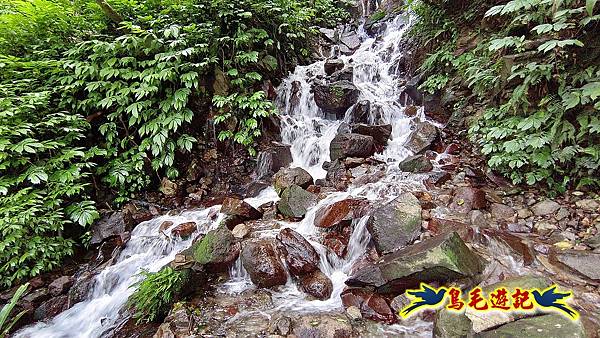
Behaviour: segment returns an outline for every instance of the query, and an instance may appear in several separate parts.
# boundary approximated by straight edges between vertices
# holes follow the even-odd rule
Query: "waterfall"
[[[402,146],[409,134],[411,117],[405,116],[401,93],[400,77],[395,72],[395,62],[403,56],[401,41],[408,26],[407,17],[399,16],[387,25],[386,31],[376,38],[368,37],[360,27],[359,35],[363,41],[358,49],[351,55],[339,57],[346,66],[353,66],[353,83],[360,91],[359,100],[370,100],[372,107],[369,118],[371,122],[393,125],[392,138],[384,152],[375,156],[386,164],[385,174],[381,181],[360,186],[351,186],[348,191],[331,193],[310,210],[301,222],[280,222],[281,228],[290,227],[300,233],[315,247],[321,258],[321,270],[333,281],[333,293],[329,300],[310,300],[291,280],[284,286],[273,290],[274,311],[329,311],[342,308],[340,295],[353,266],[364,254],[370,237],[366,227],[367,217],[354,220],[346,257],[341,259],[319,243],[319,229],[314,226],[315,212],[321,208],[349,197],[360,197],[375,201],[391,200],[411,186],[420,186],[420,182],[409,180],[397,167],[398,162],[411,154]],[[163,221],[172,221],[174,226],[184,222],[194,221],[201,226],[197,230],[198,235],[217,227],[222,217],[210,217],[220,210],[218,205],[204,210],[187,212],[174,216],[162,216],[140,224],[133,230],[131,238],[120,254],[115,264],[107,267],[95,277],[94,286],[84,301],[76,304],[47,323],[39,323],[19,331],[15,336],[53,338],[76,337],[99,337],[111,327],[116,327],[123,318],[120,314],[133,290],[130,286],[140,279],[139,272],[143,270],[157,271],[172,260],[177,253],[190,246],[195,235],[186,240],[168,237],[158,230]],[[326,172],[322,167],[324,162],[329,161],[329,145],[343,121],[328,119],[316,105],[310,86],[316,78],[324,76],[324,61],[318,61],[310,65],[297,67],[283,82],[278,90],[278,105],[282,113],[282,141],[290,145],[293,158],[292,167],[302,167],[316,179],[325,178]],[[239,259],[230,270],[230,280],[221,286],[221,292],[238,293],[253,286]],[[266,188],[258,197],[245,200],[256,207],[266,202],[279,200],[274,188]],[[280,229],[275,229],[259,233],[259,236],[274,237]],[[263,175],[266,168],[257,168],[256,175]]]

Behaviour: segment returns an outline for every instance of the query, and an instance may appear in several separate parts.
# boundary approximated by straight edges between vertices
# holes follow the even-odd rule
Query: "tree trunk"
[[[104,0],[96,0],[96,2],[101,8],[106,15],[114,22],[118,24],[120,24],[123,20],[123,18]]]

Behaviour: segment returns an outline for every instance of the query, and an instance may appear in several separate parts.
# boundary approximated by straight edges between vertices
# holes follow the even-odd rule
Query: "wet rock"
[[[477,311],[471,308],[466,308],[465,313],[466,317],[471,321],[473,331],[478,333],[513,321],[518,318],[516,313],[504,311],[484,311],[486,312]],[[535,276],[523,276],[503,280],[503,281],[484,287],[482,291],[486,295],[488,295],[501,287],[506,289],[509,293],[518,288],[527,290],[536,288],[542,290],[548,287],[552,283],[544,278]]]
[[[427,122],[415,122],[412,128],[413,129],[411,133],[404,146],[415,154],[421,153],[421,152],[430,148],[432,143],[434,142],[438,135],[438,131],[436,127],[431,124]]]
[[[373,137],[375,147],[378,151],[382,151],[387,144],[390,137],[392,133],[392,125],[388,124],[380,125],[354,124],[350,127],[353,134],[354,133]]]
[[[232,234],[235,238],[240,239],[244,238],[245,237],[249,234],[251,229],[250,228],[249,226],[243,223],[241,224],[236,225],[232,231]]]
[[[25,294],[20,301],[26,304],[29,303],[34,304],[38,304],[50,298],[51,296],[48,290],[48,288],[40,288],[33,290]]]
[[[333,289],[333,285],[331,280],[325,274],[318,270],[316,270],[309,274],[305,275],[300,278],[300,284],[303,291],[308,294],[320,300],[325,300],[330,298]]]
[[[388,324],[393,324],[397,322],[397,316],[383,297],[375,293],[362,289],[355,289],[351,288],[344,291],[341,296],[344,307],[348,309],[354,307],[360,309],[361,314],[364,318]]]
[[[431,171],[433,168],[432,162],[423,155],[414,155],[410,156],[401,162],[399,165],[400,170],[405,172],[418,173],[423,173]]]
[[[533,205],[531,209],[533,213],[537,216],[544,216],[549,215],[554,213],[560,208],[560,204],[554,201],[547,199],[542,201],[541,201]]]
[[[73,278],[70,276],[61,276],[48,285],[48,290],[51,295],[56,297],[57,296],[62,294],[68,291],[68,290],[73,284]]]
[[[521,319],[484,332],[478,333],[475,337],[480,338],[513,337],[546,338],[560,338],[564,337],[585,338],[586,334],[581,321],[572,321],[559,314],[548,314],[540,316]]]
[[[75,281],[72,286],[69,290],[68,295],[68,302],[67,307],[69,308],[75,304],[84,300],[87,296],[94,285],[94,274],[85,267],[83,267],[75,276]]]
[[[339,59],[329,59],[325,61],[324,65],[324,69],[325,73],[329,76],[333,74],[336,71],[340,70],[344,68],[344,64],[343,60]]]
[[[258,179],[269,177],[281,169],[291,164],[293,160],[290,148],[291,146],[276,142],[272,142],[268,149],[260,152],[257,157],[257,163],[255,171],[256,177]]]
[[[153,338],[187,338],[196,336],[194,332],[195,325],[193,317],[183,305],[182,307],[174,308],[165,319],[156,332]]]
[[[323,228],[330,228],[345,220],[349,220],[364,216],[364,211],[368,205],[368,201],[361,199],[347,199],[341,201],[335,202],[318,210],[316,213],[314,222],[315,226]]]
[[[313,86],[314,98],[316,105],[326,113],[330,114],[334,114],[339,117],[342,117],[348,109],[358,101],[359,91],[353,83],[349,81],[344,80],[342,81],[334,82],[329,84],[319,83]]]
[[[92,235],[90,243],[91,245],[99,244],[104,241],[104,240],[114,236],[119,236],[128,231],[129,230],[125,216],[124,212],[118,211],[120,212],[113,212],[105,215],[99,220],[93,224],[91,229]]]
[[[342,232],[336,231],[330,231],[326,233],[323,241],[323,245],[327,247],[339,257],[341,258],[345,258],[347,252],[347,248],[349,241],[351,233],[351,228],[352,227],[348,226],[343,228]]]
[[[272,322],[272,326],[270,328],[270,333],[286,336],[290,334],[292,330],[292,322],[290,318],[285,316],[280,316],[282,317],[277,318]]]
[[[368,121],[370,113],[370,105],[371,107],[370,101],[366,100],[362,100],[355,104],[350,113],[350,122],[353,123],[368,123]]]
[[[421,207],[417,198],[412,193],[404,193],[392,201],[375,210],[367,222],[367,228],[371,236],[376,249],[380,253],[385,253],[390,252],[407,245],[415,240],[420,233],[421,227]]]
[[[240,199],[234,198],[225,198],[222,205],[221,209],[221,213],[230,216],[237,216],[245,220],[254,220],[262,218],[262,214],[252,206]]]
[[[343,190],[347,187],[348,181],[348,172],[343,162],[339,160],[332,161],[326,169],[327,171],[326,178],[326,182],[335,188],[339,190]]]
[[[502,204],[497,203],[493,203],[491,206],[491,216],[499,220],[512,220],[515,214],[515,212],[513,208],[509,206]]]
[[[446,283],[456,280],[476,276],[483,270],[481,259],[468,248],[456,232],[452,233],[436,236],[386,255],[378,263],[364,267],[355,272],[353,276],[346,281],[346,285],[360,287],[368,286],[376,288],[377,293],[388,293],[399,294],[410,288],[417,288],[420,282],[427,282],[436,281],[440,283]]]
[[[444,171],[436,171],[431,173],[430,173],[428,178],[427,178],[425,183],[429,186],[440,186],[447,182],[447,181],[451,179],[451,175],[448,172]]]
[[[359,37],[356,33],[355,31],[348,31],[343,33],[342,33],[340,37],[340,42],[350,49],[350,50],[354,50],[358,48],[359,47],[361,42]]]
[[[301,235],[295,231],[289,228],[282,229],[277,236],[278,246],[287,264],[290,273],[295,276],[300,276],[312,273],[318,269],[320,259],[318,253],[310,243]]]
[[[240,244],[235,239],[231,231],[224,227],[220,227],[216,229],[209,231],[201,240],[194,243],[192,247],[194,260],[198,263],[204,265],[208,271],[215,272],[220,272],[227,271],[233,262],[238,258],[240,251]]]
[[[585,211],[591,212],[595,212],[599,210],[600,208],[600,204],[598,201],[591,199],[582,199],[584,200],[580,200],[575,203],[577,207],[578,208],[582,209]]]
[[[172,226],[173,226],[174,222],[170,221],[163,221],[159,227],[159,232],[161,232],[161,233],[167,230]]]
[[[274,182],[273,185],[276,191],[280,195],[287,188],[293,185],[296,185],[304,189],[308,188],[310,185],[314,184],[312,176],[305,170],[301,168],[284,168],[277,172],[273,178]]]
[[[195,232],[197,228],[197,224],[194,222],[186,222],[178,225],[171,231],[171,234],[178,236],[182,238],[186,238],[190,236]]]
[[[287,274],[284,267],[277,254],[274,239],[264,239],[256,241],[245,241],[241,255],[242,264],[247,271],[253,283],[259,287],[269,287],[286,284],[287,280]]]
[[[51,319],[60,313],[67,309],[68,297],[67,295],[61,295],[56,297],[54,297],[46,301],[37,307],[33,315],[33,319],[36,321],[43,321]]]
[[[317,196],[303,189],[297,185],[291,185],[282,192],[280,201],[278,202],[277,207],[280,213],[288,217],[299,218],[304,216],[309,208],[313,206],[317,203]]]
[[[347,67],[345,68],[334,72],[331,76],[332,81],[345,81],[352,82],[353,80],[353,67]]]
[[[354,133],[348,133],[344,134],[339,134],[330,142],[330,157],[332,161],[342,158],[351,157],[358,157],[365,158],[371,156],[375,153],[375,145],[373,137]]]
[[[567,267],[571,270],[591,280],[600,281],[600,252],[570,250],[560,251],[553,250],[550,255],[550,261],[554,264],[561,264]]]
[[[467,213],[474,209],[483,209],[486,207],[487,203],[484,191],[480,189],[476,188],[468,187],[460,187],[455,189],[452,203],[449,208],[462,213]]]

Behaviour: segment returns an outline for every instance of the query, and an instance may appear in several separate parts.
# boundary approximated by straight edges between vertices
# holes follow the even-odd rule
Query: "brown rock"
[[[52,296],[57,296],[62,294],[68,291],[68,290],[73,284],[73,278],[70,276],[63,276],[56,279],[51,283],[48,286],[48,290]]]
[[[487,204],[485,192],[480,189],[469,187],[460,187],[455,190],[453,200],[450,206],[452,209],[463,213],[467,213],[473,209],[481,209],[485,208]]]
[[[226,215],[239,216],[247,220],[253,220],[261,218],[262,214],[252,206],[240,199],[234,198],[225,198],[222,205],[221,209],[221,213]]]
[[[320,300],[324,300],[328,299],[331,295],[333,288],[332,281],[324,274],[318,270],[306,275],[301,277],[300,282],[301,287],[303,291],[312,296]]]
[[[244,246],[241,254],[242,264],[247,271],[253,283],[259,287],[270,287],[280,285],[284,285],[287,281],[287,274],[284,267],[277,254],[274,239],[263,239],[256,241],[248,241],[244,242]]]
[[[359,308],[363,317],[369,319],[388,324],[393,324],[397,322],[398,318],[385,299],[379,295],[363,289],[355,289],[351,288],[344,291],[341,296],[344,307],[349,308],[353,306]]]
[[[197,228],[197,224],[194,222],[187,222],[177,225],[171,232],[171,234],[184,238],[186,238],[190,236],[195,232]]]
[[[329,228],[334,226],[345,220],[349,220],[359,216],[354,213],[360,214],[360,211],[369,203],[365,200],[361,199],[347,199],[345,200],[339,201],[322,208],[317,211],[315,215],[315,226],[323,228]]]
[[[295,231],[289,228],[285,228],[277,235],[278,247],[283,255],[291,274],[295,276],[300,276],[308,274],[318,270],[319,261],[320,259],[318,254],[312,245],[301,235]]]

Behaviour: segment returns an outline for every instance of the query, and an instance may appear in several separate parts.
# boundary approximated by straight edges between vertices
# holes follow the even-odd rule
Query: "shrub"
[[[171,306],[187,281],[190,275],[189,270],[176,271],[169,267],[166,267],[155,273],[144,271],[140,273],[145,279],[131,286],[136,288],[135,292],[131,295],[128,301],[129,306],[135,310],[134,318],[137,318],[137,323],[153,321],[167,314]]]

